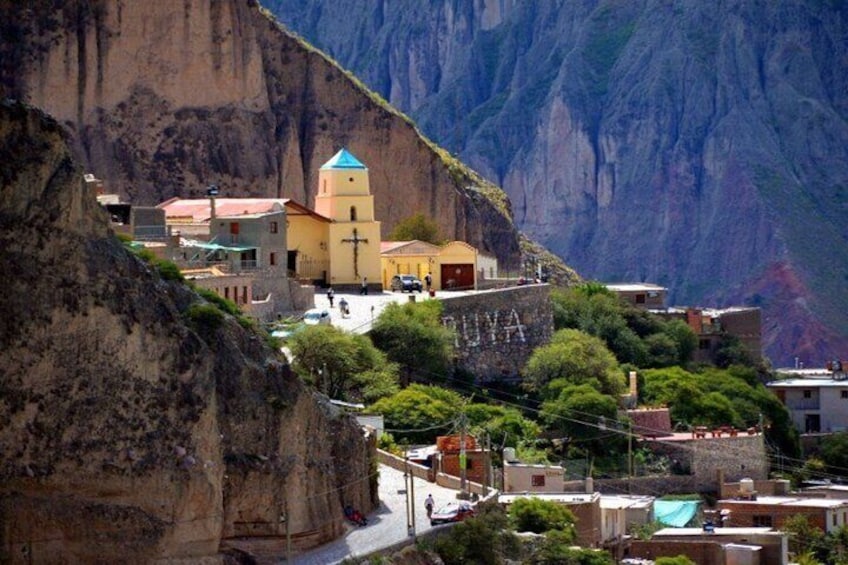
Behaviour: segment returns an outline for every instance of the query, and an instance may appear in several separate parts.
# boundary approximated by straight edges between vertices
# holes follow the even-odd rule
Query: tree
[[[318,390],[335,399],[351,401],[372,401],[382,396],[392,394],[398,390],[397,365],[388,362],[385,355],[375,348],[367,337],[346,333],[333,326],[308,326],[293,336],[291,348],[294,359],[293,368],[305,380],[314,384]]]
[[[369,411],[383,415],[386,429],[391,430],[398,443],[416,444],[433,443],[437,435],[443,435],[451,430],[451,424],[455,422],[464,403],[464,399],[455,392],[433,386],[413,384],[390,397],[382,398],[370,406]]]
[[[524,383],[528,389],[539,392],[550,399],[545,390],[548,384],[556,379],[564,379],[574,385],[589,384],[606,394],[619,394],[624,388],[623,378],[616,360],[602,340],[577,330],[565,329],[555,333],[548,345],[537,348],[530,357],[524,371]]]
[[[506,552],[508,548],[515,545],[514,534],[506,529],[508,523],[507,518],[503,510],[495,504],[483,503],[478,508],[478,514],[476,518],[458,523],[445,534],[441,535],[434,540],[433,545],[435,551],[446,565],[491,564],[503,563]]]
[[[550,531],[546,535],[539,548],[528,562],[534,565],[614,565],[613,557],[606,551],[573,547],[573,543],[569,540],[569,536],[566,532]]]
[[[564,506],[551,501],[542,500],[538,498],[533,497],[529,498],[517,498],[509,508],[509,514],[512,524],[518,532],[528,532],[543,533],[554,530],[565,533],[566,541],[571,542],[575,539],[574,525],[576,519],[573,513]]]
[[[784,523],[781,529],[788,534],[789,540],[789,548],[790,552],[797,556],[806,553],[823,554],[825,550],[825,534],[821,529],[811,524],[807,516],[801,515],[795,515],[787,518]]]
[[[830,473],[841,475],[848,475],[848,432],[839,432],[826,437],[822,442],[820,448],[819,455],[826,465]]]
[[[467,406],[465,410],[470,426],[471,433],[476,436],[481,432],[486,433],[493,441],[505,447],[517,447],[521,442],[531,440],[538,436],[540,429],[538,423],[523,417],[517,409],[479,403],[474,403]]]
[[[375,346],[386,354],[389,360],[399,365],[404,385],[414,381],[421,382],[432,382],[446,379],[450,371],[453,358],[453,333],[441,324],[441,305],[439,301],[427,301],[422,303],[389,304],[374,323],[370,336]]]
[[[647,347],[648,353],[647,365],[651,367],[668,367],[677,365],[680,357],[680,353],[678,349],[677,344],[672,337],[664,333],[656,333],[646,337],[644,341]]]
[[[588,385],[573,386],[562,388],[557,399],[545,401],[542,405],[540,417],[546,424],[547,429],[569,439],[594,455],[602,455],[620,449],[623,441],[623,436],[610,430],[616,424],[617,412],[617,402],[613,397],[602,394]]]
[[[389,241],[401,241],[418,240],[423,241],[437,245],[441,245],[444,240],[441,236],[436,222],[421,213],[417,213],[398,222],[389,236]]]

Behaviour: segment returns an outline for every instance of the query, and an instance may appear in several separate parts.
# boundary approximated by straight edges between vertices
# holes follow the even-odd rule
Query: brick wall
[[[443,300],[443,323],[456,331],[456,347],[459,366],[475,374],[479,382],[504,381],[517,381],[522,368],[535,348],[548,343],[553,332],[553,318],[548,285],[527,285],[482,292],[474,295],[451,297]]]
[[[654,540],[644,541],[635,539],[631,544],[628,557],[638,557],[655,560],[660,557],[674,557],[680,555],[684,555],[699,565],[724,565],[724,554],[722,546],[718,542],[706,541],[676,541]]]

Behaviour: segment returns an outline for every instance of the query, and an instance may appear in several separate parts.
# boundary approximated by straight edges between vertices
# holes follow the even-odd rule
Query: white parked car
[[[304,315],[303,322],[308,325],[331,325],[331,319],[329,311],[325,309],[314,308],[307,311]]]

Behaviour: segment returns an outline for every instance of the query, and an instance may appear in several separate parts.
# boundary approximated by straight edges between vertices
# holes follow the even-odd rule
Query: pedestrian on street
[[[346,301],[344,297],[343,296],[340,300],[340,310],[343,318],[345,318],[349,316],[348,302]]]
[[[361,285],[360,295],[367,295],[368,293],[368,288],[367,277],[363,277]]]
[[[429,271],[425,277],[426,290],[430,293],[432,282],[432,276],[430,272]]]
[[[425,500],[424,504],[426,511],[428,520],[432,515],[434,507],[434,500],[432,494],[428,494],[427,498]]]
[[[334,302],[334,291],[331,286],[327,291],[327,297],[329,302],[330,308],[333,308]]]

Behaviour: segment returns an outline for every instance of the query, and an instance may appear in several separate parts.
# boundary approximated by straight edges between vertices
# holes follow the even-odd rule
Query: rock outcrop
[[[108,188],[140,204],[155,204],[169,197],[202,195],[209,184],[217,184],[226,196],[291,197],[310,206],[314,202],[318,168],[344,145],[369,167],[377,214],[386,235],[398,221],[420,211],[437,220],[444,236],[467,241],[499,257],[502,263],[515,264],[519,253],[517,233],[505,195],[422,137],[414,125],[326,57],[286,31],[253,0],[162,2],[121,2],[74,0],[62,3],[34,2],[23,8],[14,1],[0,1],[0,90],[48,111],[70,130],[74,153],[87,170],[104,179]]]
[[[588,278],[610,281],[649,281],[669,286],[672,303],[712,306],[759,305],[764,309],[766,350],[776,364],[795,358],[818,365],[848,351],[848,333],[842,315],[848,307],[848,230],[845,215],[848,198],[848,3],[805,0],[702,3],[657,1],[525,2],[482,0],[471,2],[372,2],[368,0],[267,0],[267,5],[289,26],[335,57],[395,105],[412,116],[424,132],[505,189],[513,204],[517,225]]]
[[[218,556],[222,540],[240,536],[284,537],[281,514],[288,509],[288,524],[299,546],[310,546],[337,536],[343,531],[342,504],[371,509],[376,502],[373,445],[354,422],[302,385],[258,335],[201,300],[188,286],[167,280],[128,250],[109,231],[107,218],[85,186],[58,123],[21,103],[0,103],[0,257],[0,393],[0,562],[27,563],[197,561]]]

